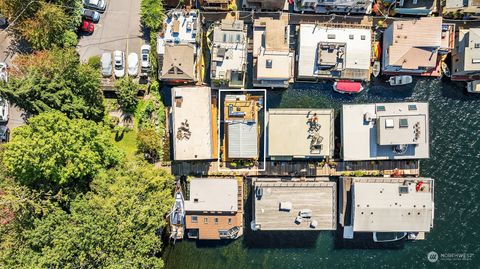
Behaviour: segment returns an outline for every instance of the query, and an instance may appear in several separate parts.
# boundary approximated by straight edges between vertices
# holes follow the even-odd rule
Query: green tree
[[[61,189],[74,190],[83,190],[87,187],[89,182],[100,170],[115,165],[120,159],[119,153],[112,145],[109,139],[109,132],[101,125],[82,119],[70,119],[58,111],[50,113],[43,113],[30,119],[29,124],[14,129],[11,142],[7,143],[3,155],[3,161],[7,173],[21,183],[36,188],[57,191]]]
[[[115,89],[118,103],[124,112],[130,113],[134,112],[136,108],[138,103],[138,99],[137,97],[139,86],[133,81],[131,77],[125,77],[115,82]]]
[[[142,0],[141,4],[141,8],[140,12],[142,24],[149,28],[150,30],[154,31],[158,31],[163,22],[164,13],[164,9],[162,0]]]
[[[77,197],[71,204],[70,213],[58,209],[42,218],[38,218],[32,227],[22,232],[20,239],[4,256],[3,264],[10,268],[159,268],[163,267],[163,262],[159,255],[162,244],[159,231],[167,224],[165,217],[172,205],[173,201],[172,194],[173,178],[164,171],[142,162],[132,162],[111,170],[100,173],[92,183],[92,191]]]
[[[147,128],[139,131],[137,135],[137,143],[138,151],[144,154],[146,158],[154,162],[158,160],[160,156],[162,147],[162,139],[159,133],[155,129],[151,128]]]
[[[23,21],[19,30],[22,35],[32,46],[36,50],[50,49],[50,48],[63,45],[64,39],[64,33],[69,29],[68,25],[69,19],[63,10],[63,9],[55,5],[49,4],[42,4],[34,16]]]
[[[100,87],[100,73],[89,65],[80,63],[78,55],[73,48],[71,49],[56,49],[49,51],[44,51],[25,56],[19,56],[15,59],[13,64],[16,68],[10,72],[9,83],[5,85],[0,85],[0,95],[4,95],[12,102],[29,113],[34,115],[45,111],[58,110],[73,118],[78,117],[99,121],[103,119],[105,110],[102,91]]]

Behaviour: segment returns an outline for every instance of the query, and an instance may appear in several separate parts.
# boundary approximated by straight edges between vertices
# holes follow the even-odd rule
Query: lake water
[[[429,78],[414,79],[414,84],[397,88],[386,87],[383,79],[379,79],[360,94],[353,96],[342,95],[331,91],[331,83],[309,84],[295,84],[291,89],[268,93],[268,106],[286,108],[297,107],[320,108],[335,108],[338,125],[339,110],[344,103],[394,102],[409,101],[425,101],[430,103],[430,123],[431,159],[421,161],[421,175],[435,178],[435,213],[434,228],[424,241],[407,241],[389,248],[382,246],[378,249],[367,243],[363,244],[345,245],[337,239],[334,232],[306,233],[283,232],[279,233],[252,233],[249,229],[250,216],[247,216],[244,236],[235,241],[223,242],[198,242],[185,240],[173,246],[165,246],[164,256],[166,268],[208,268],[348,268],[423,268],[427,267],[444,268],[460,267],[465,268],[480,268],[480,215],[479,211],[480,197],[480,96],[467,95],[463,85]],[[427,255],[431,250],[441,255],[436,263],[432,263],[427,260]],[[465,260],[459,260],[458,254],[472,254]]]

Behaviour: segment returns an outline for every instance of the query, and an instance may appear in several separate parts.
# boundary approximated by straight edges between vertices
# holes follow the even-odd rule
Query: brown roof
[[[285,4],[285,1],[279,0],[249,0],[247,1],[251,4],[257,4],[257,3],[264,9],[274,10],[283,9]]]
[[[282,20],[266,20],[265,41],[265,46],[267,51],[288,51],[289,49],[288,45],[285,34],[286,34],[285,27],[286,29],[286,22]]]
[[[194,80],[195,76],[194,55],[194,47],[190,44],[179,44],[175,45],[166,45],[162,69],[161,72],[161,80]]]

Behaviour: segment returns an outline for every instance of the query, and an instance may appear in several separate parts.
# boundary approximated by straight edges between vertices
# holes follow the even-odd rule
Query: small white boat
[[[451,74],[450,70],[448,66],[445,62],[442,62],[441,64],[442,74],[446,77],[450,78],[451,76]]]
[[[408,75],[403,75],[401,76],[393,76],[389,78],[389,82],[390,86],[397,86],[409,84],[413,82],[413,80],[412,76]]]
[[[372,73],[374,77],[378,77],[379,73],[380,75],[381,64],[380,66],[380,61],[375,61],[374,64],[373,62]]]
[[[406,237],[408,233],[404,232],[374,232],[373,235],[373,241],[376,242],[391,242],[398,241]]]
[[[175,194],[175,203],[172,208],[170,215],[171,234],[170,236],[173,240],[174,238],[174,244],[177,239],[181,239],[184,237],[185,223],[185,215],[184,198],[182,192],[180,188],[177,188],[177,190]]]
[[[477,81],[473,81],[467,82],[467,91],[470,93],[480,93],[480,80],[475,80]]]

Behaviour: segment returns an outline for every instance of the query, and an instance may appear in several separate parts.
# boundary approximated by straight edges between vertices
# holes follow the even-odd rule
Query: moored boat
[[[181,188],[178,187],[175,194],[175,202],[172,208],[170,215],[170,219],[171,233],[170,237],[174,240],[174,244],[177,239],[183,239],[184,235],[185,225],[185,213],[184,198],[182,193]]]
[[[363,89],[362,83],[353,81],[340,80],[335,82],[334,81],[333,90],[340,93],[352,94],[361,92]]]
[[[413,82],[413,80],[412,76],[408,75],[403,75],[401,76],[393,76],[389,78],[389,82],[390,86],[397,86],[409,84]]]
[[[380,61],[376,61],[373,63],[372,72],[372,73],[374,77],[378,77],[378,76],[380,73],[381,66],[380,65]]]
[[[441,65],[442,73],[444,76],[449,78],[451,77],[451,73],[447,63],[442,61]]]
[[[473,81],[467,82],[467,91],[470,93],[480,93],[480,80],[475,80],[477,81]]]

